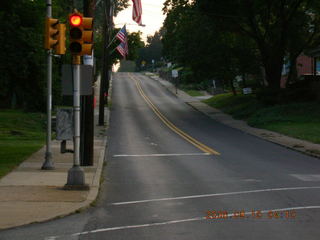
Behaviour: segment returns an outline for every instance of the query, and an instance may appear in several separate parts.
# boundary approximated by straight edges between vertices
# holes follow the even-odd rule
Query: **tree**
[[[221,23],[221,30],[231,32],[247,36],[255,42],[258,50],[260,61],[265,70],[266,78],[270,88],[279,89],[280,85],[281,72],[285,56],[289,54],[296,56],[305,48],[309,47],[319,40],[319,28],[320,24],[318,12],[320,3],[316,0],[245,0],[240,1],[228,0],[197,0],[196,3],[202,13],[209,17],[213,21]]]
[[[162,36],[160,31],[158,31],[152,36],[148,36],[147,39],[147,43],[145,47],[140,49],[139,52],[139,56],[137,60],[137,64],[139,65],[142,61],[146,61],[148,63],[146,64],[151,64],[153,59],[156,63],[157,62],[161,61],[162,57],[162,48],[163,48],[161,40]]]
[[[6,1],[2,3],[2,7],[0,11],[0,26],[2,30],[0,37],[0,43],[5,51],[0,57],[0,85],[1,91],[0,96],[2,107],[19,106],[27,108],[42,108],[38,105],[44,102],[43,85],[43,64],[44,56],[43,47],[42,24],[40,20],[45,19],[42,17],[46,7],[42,1],[22,1],[14,0],[12,1]]]
[[[209,17],[200,12],[198,7],[194,2],[179,0],[169,0],[165,4],[164,10],[167,14],[164,24],[163,44],[164,46],[164,55],[172,61],[192,70],[192,79],[187,79],[188,82],[200,82],[204,80],[214,79],[228,83],[233,88],[233,79],[238,75],[244,75],[250,73],[256,73],[257,66],[256,62],[256,47],[254,43],[245,36],[239,36],[231,32],[221,31],[221,26]]]
[[[46,9],[45,1],[41,0],[14,0],[2,2],[0,13],[0,26],[2,30],[0,37],[0,43],[5,51],[0,57],[0,107],[8,108],[11,107],[17,107],[29,110],[45,110],[46,100],[45,96],[46,92],[45,71],[46,73],[45,62],[45,51],[43,48],[43,34]],[[59,71],[59,66],[62,62],[61,58],[53,58],[53,100],[57,105],[61,99]],[[53,0],[53,16],[65,23],[67,15],[71,8],[70,1],[62,0]]]

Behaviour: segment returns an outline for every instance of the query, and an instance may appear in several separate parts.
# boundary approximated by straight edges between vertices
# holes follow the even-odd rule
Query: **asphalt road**
[[[84,212],[61,219],[0,232],[0,239],[105,239],[120,240],[124,239],[137,240],[146,239],[150,240],[229,239],[320,239],[320,160],[282,147],[220,124],[195,110],[162,87],[158,82],[136,73],[117,73],[114,78],[108,151],[101,192],[96,205]]]

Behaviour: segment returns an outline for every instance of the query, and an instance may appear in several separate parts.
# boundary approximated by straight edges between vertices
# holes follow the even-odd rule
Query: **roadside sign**
[[[83,61],[84,65],[89,65],[93,66],[93,55],[84,55],[83,57]]]
[[[247,88],[243,88],[243,94],[248,95],[246,94],[251,94],[252,92],[252,88],[248,87]]]
[[[177,78],[178,76],[178,71],[174,69],[173,71],[172,69],[172,76],[173,78]]]

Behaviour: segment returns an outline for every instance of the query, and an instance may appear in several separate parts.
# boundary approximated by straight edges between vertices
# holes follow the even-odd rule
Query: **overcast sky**
[[[132,6],[130,6],[126,9],[120,12],[116,18],[114,19],[115,27],[120,28],[126,23],[127,25],[127,29],[129,32],[133,32],[142,31],[144,41],[148,35],[153,35],[155,31],[159,30],[163,23],[165,17],[162,13],[163,4],[164,0],[141,0],[142,6],[142,23],[146,25],[145,27],[138,26],[132,19]],[[133,2],[130,0],[130,4]]]

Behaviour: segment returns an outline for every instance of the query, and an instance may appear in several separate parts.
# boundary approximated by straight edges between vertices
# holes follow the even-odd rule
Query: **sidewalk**
[[[46,145],[31,156],[10,173],[4,177],[0,179],[0,230],[28,224],[31,223],[44,221],[59,217],[65,216],[87,207],[96,199],[99,191],[100,179],[103,167],[106,147],[106,126],[97,126],[98,120],[98,105],[95,109],[94,136],[94,162],[93,166],[82,167],[85,173],[85,183],[89,185],[89,190],[84,191],[66,190],[62,189],[67,181],[67,172],[73,165],[73,153],[68,153],[60,154],[60,141],[52,141],[52,153],[55,170],[41,170],[45,157]],[[73,141],[67,141],[67,149],[73,149]],[[105,108],[105,120],[108,122],[109,113],[107,108]],[[95,90],[98,96],[99,91]]]
[[[245,121],[233,119],[230,115],[226,114],[221,111],[206,104],[202,102],[203,98],[201,97],[193,97],[189,95],[183,91],[178,89],[176,95],[176,90],[175,86],[171,83],[158,77],[157,75],[145,74],[153,79],[157,81],[179,98],[186,103],[191,106],[195,109],[203,113],[213,119],[221,123],[231,127],[266,140],[283,146],[315,157],[320,158],[320,144],[315,144],[307,141],[294,138],[278,133],[272,131],[250,127]],[[207,98],[211,96],[206,96]]]

